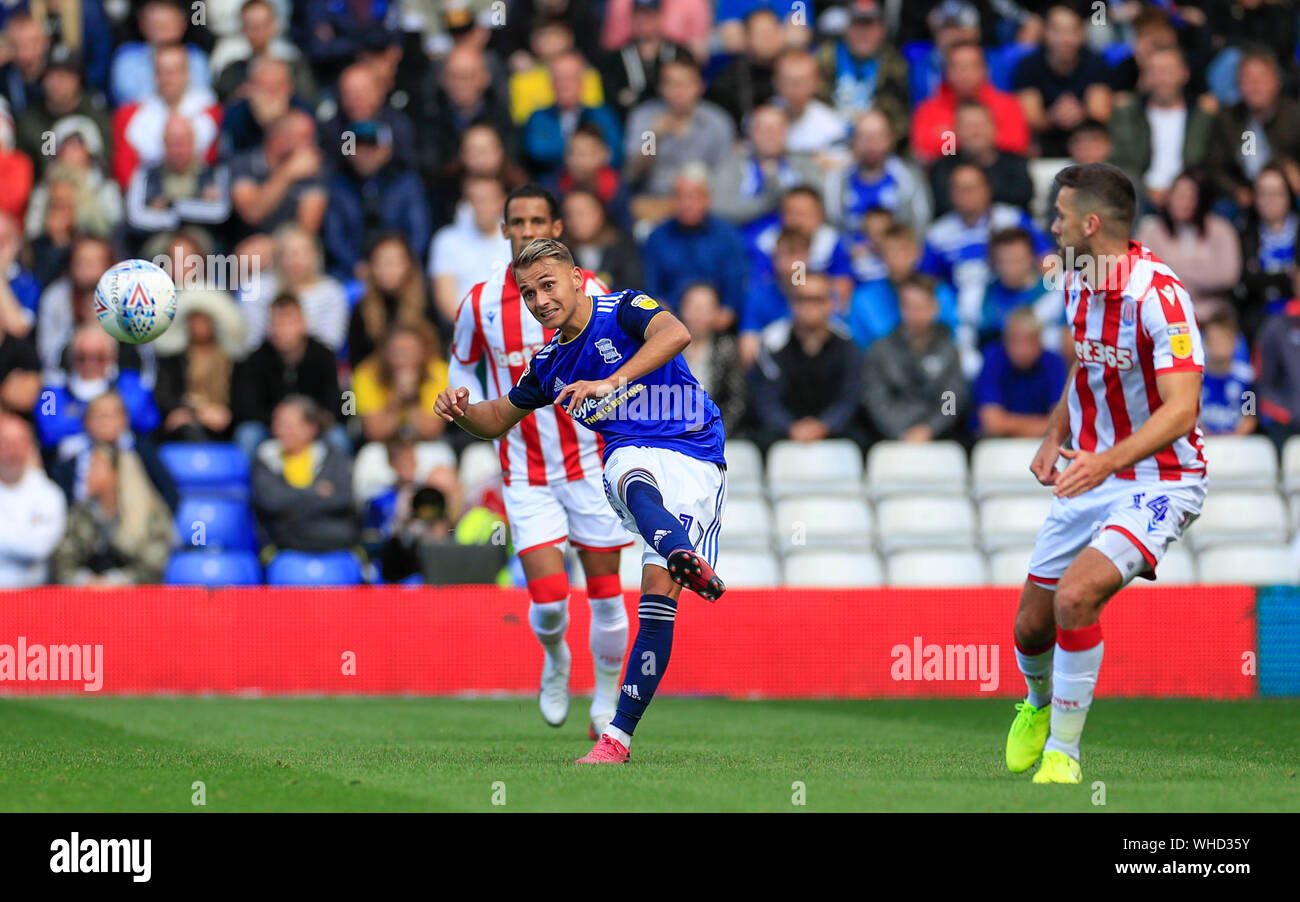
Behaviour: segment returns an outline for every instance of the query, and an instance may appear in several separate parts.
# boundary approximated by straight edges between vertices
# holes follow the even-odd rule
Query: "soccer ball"
[[[131,259],[114,265],[100,277],[95,292],[94,311],[102,327],[117,340],[133,344],[147,343],[161,336],[173,322],[177,305],[175,284],[170,276],[159,266],[145,260]]]

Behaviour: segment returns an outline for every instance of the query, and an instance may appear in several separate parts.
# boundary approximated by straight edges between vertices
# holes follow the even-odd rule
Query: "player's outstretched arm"
[[[648,322],[643,336],[644,342],[635,354],[605,380],[573,382],[565,386],[556,398],[555,403],[570,411],[579,407],[590,397],[602,397],[609,394],[619,386],[659,369],[677,356],[691,343],[690,334],[684,324],[668,311],[660,311]]]
[[[504,397],[473,404],[469,403],[469,390],[464,387],[446,389],[440,393],[435,403],[435,412],[449,423],[454,423],[471,434],[483,439],[496,439],[501,437],[530,413],[513,405]]]

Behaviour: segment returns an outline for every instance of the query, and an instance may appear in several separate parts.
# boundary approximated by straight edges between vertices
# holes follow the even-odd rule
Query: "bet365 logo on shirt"
[[[1132,369],[1133,365],[1133,354],[1130,348],[1118,348],[1095,339],[1075,341],[1076,355],[1079,361],[1085,363],[1102,363],[1107,366],[1125,371]]]

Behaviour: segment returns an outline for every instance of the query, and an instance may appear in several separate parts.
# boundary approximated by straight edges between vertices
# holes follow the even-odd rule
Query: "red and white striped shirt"
[[[522,302],[511,265],[485,282],[475,285],[461,302],[457,315],[453,343],[454,362],[472,368],[486,354],[486,396],[489,400],[506,395],[518,380],[533,355],[549,341],[555,330],[544,329]],[[603,443],[600,437],[551,406],[536,410],[496,443],[505,484],[544,485],[574,481],[602,474],[601,454]],[[591,296],[607,294],[609,290],[594,274],[584,269],[584,292]]]
[[[1155,380],[1158,374],[1176,371],[1202,372],[1204,353],[1189,294],[1169,266],[1140,244],[1131,241],[1126,267],[1120,267],[1116,279],[1121,285],[1104,291],[1093,290],[1077,269],[1068,273],[1065,292],[1067,321],[1072,331],[1078,367],[1068,390],[1070,427],[1076,449],[1103,452],[1138,430],[1162,403]],[[1201,429],[1197,426],[1158,453],[1114,474],[1118,479],[1194,483],[1205,480],[1206,468]]]

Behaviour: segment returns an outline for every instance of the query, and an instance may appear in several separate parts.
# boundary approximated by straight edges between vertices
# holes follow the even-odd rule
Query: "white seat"
[[[725,507],[722,522],[721,535],[728,546],[738,548],[770,550],[773,530],[772,514],[766,502],[760,495],[751,497],[729,498]]]
[[[941,547],[972,548],[976,543],[976,518],[973,506],[966,497],[926,496],[887,498],[877,505],[879,547],[886,554],[906,548]]]
[[[799,587],[873,587],[881,585],[884,579],[883,565],[875,554],[827,550],[800,550],[787,555],[783,562],[785,585]]]
[[[1028,573],[1028,566],[1033,550],[1032,546],[1021,546],[1013,548],[1005,548],[989,555],[990,584],[998,586],[1021,586],[1025,583]]]
[[[763,465],[761,453],[755,444],[746,440],[727,440],[724,453],[727,464],[727,490],[729,500],[763,494]]]
[[[1044,488],[1034,495],[996,496],[983,500],[979,506],[980,527],[982,544],[986,551],[993,552],[1006,548],[1033,544],[1047,517],[1052,503],[1052,494]]]
[[[459,472],[459,480],[468,495],[472,495],[478,488],[492,480],[500,477],[500,460],[492,443],[488,442],[476,442],[469,445],[461,452]]]
[[[387,448],[380,442],[369,442],[360,448],[353,462],[353,503],[360,509],[376,495],[395,484],[397,475],[388,462]],[[441,441],[418,442],[415,446],[416,464],[415,479],[422,482],[435,467],[456,467],[455,453],[449,445]],[[493,454],[494,467],[496,459]]]
[[[1168,547],[1157,568],[1157,579],[1154,581],[1139,577],[1130,581],[1127,586],[1140,588],[1178,585],[1192,585],[1198,583],[1197,567],[1192,554],[1180,544],[1174,544]]]
[[[922,443],[911,443],[895,441],[881,441],[872,446],[867,457],[867,492],[874,500],[902,494],[925,493],[947,493],[964,494],[967,486],[967,465],[965,451],[954,441],[941,441]]]
[[[1282,448],[1281,462],[1282,478],[1286,493],[1300,492],[1300,434],[1287,439]],[[1214,472],[1217,477],[1217,468]]]
[[[1267,437],[1259,435],[1239,436],[1207,436],[1204,441],[1213,492],[1225,489],[1255,489],[1269,491],[1277,488],[1279,470],[1277,453],[1273,444]]]
[[[887,564],[887,579],[890,586],[929,587],[958,586],[983,586],[989,582],[984,556],[975,551],[925,550],[903,552],[889,556]]]
[[[781,501],[776,505],[775,518],[776,538],[782,548],[816,547],[867,548],[871,544],[872,520],[868,504],[859,497],[827,496],[810,496]]]
[[[1202,584],[1295,585],[1300,579],[1300,567],[1291,549],[1283,545],[1245,544],[1241,545],[1223,545],[1204,552],[1199,557],[1200,576]]]
[[[777,586],[781,584],[781,574],[776,556],[769,552],[734,550],[735,551],[721,550],[715,570],[729,588],[757,588]]]
[[[1186,539],[1193,549],[1200,550],[1216,545],[1250,542],[1277,543],[1285,542],[1290,536],[1289,515],[1281,497],[1276,492],[1218,492],[1211,490],[1206,497],[1200,518],[1188,528]]]
[[[1053,182],[1057,174],[1071,162],[1069,158],[1035,158],[1027,160],[1027,169],[1033,188],[1033,192],[1029,207],[1030,214],[1038,223],[1046,223],[1050,218],[1047,207]]]
[[[768,489],[774,500],[792,496],[822,493],[846,493],[859,491],[863,467],[861,451],[855,443],[846,439],[828,439],[817,442],[805,443],[784,440],[776,442],[769,448],[766,469]]]
[[[1029,467],[1041,443],[1038,439],[988,438],[975,443],[971,458],[972,493],[977,499],[1002,494],[1026,494],[1045,490],[1031,473]]]

